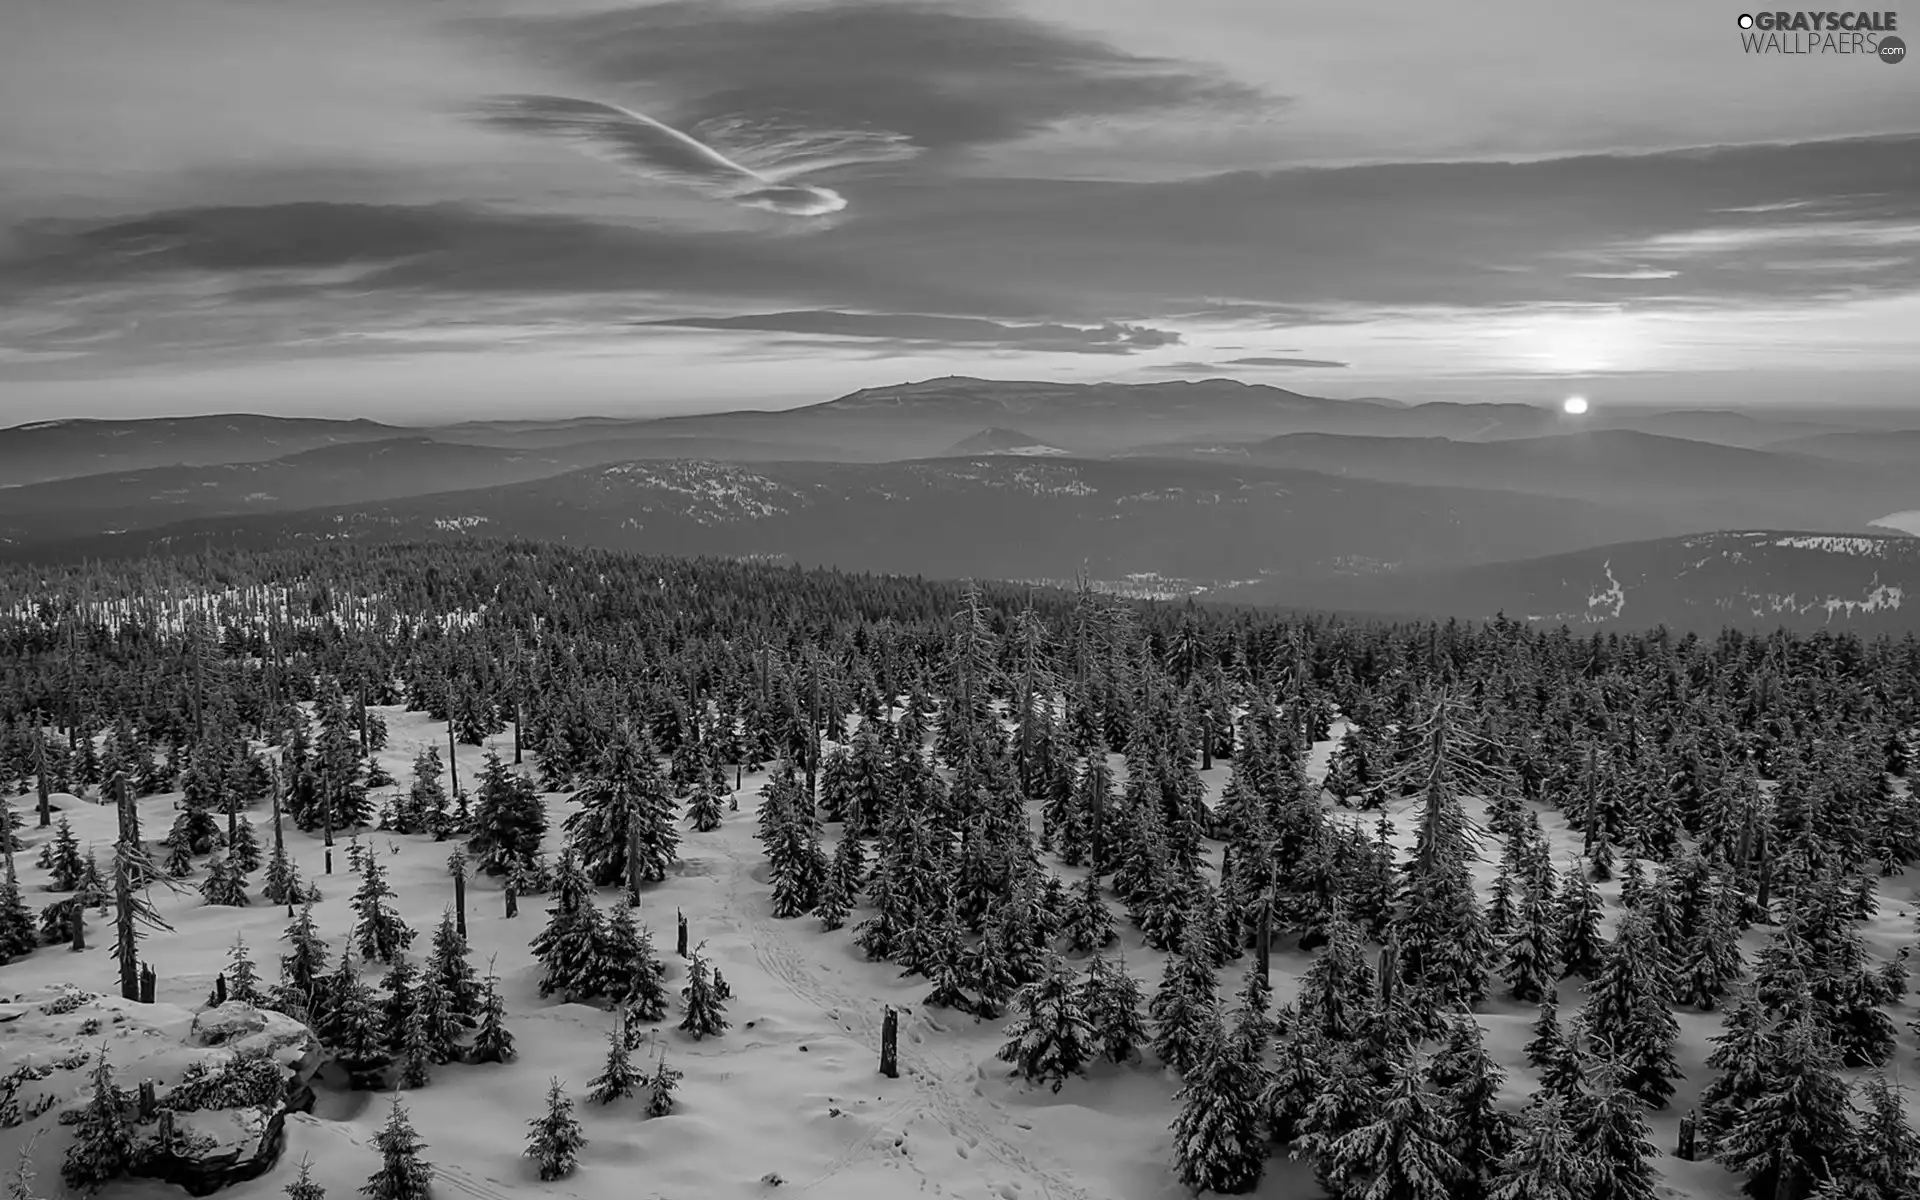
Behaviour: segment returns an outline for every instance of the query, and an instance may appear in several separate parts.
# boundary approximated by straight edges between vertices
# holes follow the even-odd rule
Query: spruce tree
[[[231,1001],[252,1005],[262,1005],[266,998],[260,983],[257,966],[251,958],[243,934],[236,933],[235,940],[229,951],[228,984],[228,994]]]
[[[1117,936],[1112,912],[1105,900],[1097,877],[1090,871],[1072,891],[1062,930],[1070,949],[1076,952],[1096,952],[1111,944]]]
[[[1599,972],[1605,960],[1605,943],[1600,930],[1603,902],[1585,873],[1577,867],[1566,871],[1559,903],[1560,911],[1559,946],[1562,978],[1577,976],[1592,980]]]
[[[587,1143],[578,1120],[574,1114],[573,1101],[565,1093],[559,1079],[553,1078],[547,1096],[547,1109],[543,1115],[527,1122],[531,1130],[525,1156],[536,1161],[541,1181],[554,1181],[570,1175],[577,1165],[579,1152]]]
[[[1509,994],[1519,1001],[1538,1002],[1553,994],[1555,979],[1559,977],[1560,958],[1558,908],[1545,889],[1530,882],[1523,891],[1514,924],[1504,944],[1501,974],[1508,984]]]
[[[1204,957],[1183,951],[1169,957],[1163,978],[1148,1007],[1153,1029],[1153,1050],[1161,1062],[1182,1076],[1191,1071],[1206,1048],[1211,1028],[1220,1020],[1214,973]]]
[[[1810,1014],[1796,1018],[1777,1039],[1768,1063],[1766,1087],[1715,1140],[1715,1158],[1730,1170],[1748,1177],[1744,1192],[1755,1200],[1806,1200],[1825,1177],[1851,1160],[1855,1140],[1847,1086],[1838,1073],[1838,1057]]]
[[[630,1062],[630,1046],[623,1018],[617,1017],[615,1025],[609,1032],[607,1057],[603,1071],[589,1083],[588,1098],[602,1105],[608,1104],[617,1099],[631,1096],[642,1081]]]
[[[288,926],[283,935],[291,950],[280,958],[280,979],[270,995],[271,1006],[290,1015],[299,1014],[317,1029],[328,1005],[324,982],[328,969],[329,952],[325,941],[320,938],[313,917],[313,907],[310,901]]]
[[[1906,1117],[1902,1088],[1891,1084],[1884,1074],[1875,1073],[1862,1088],[1866,1104],[1861,1120],[1851,1175],[1872,1200],[1920,1200],[1920,1137]]]
[[[421,1158],[419,1153],[425,1148],[408,1120],[407,1113],[396,1094],[391,1103],[389,1117],[384,1127],[373,1138],[374,1149],[381,1155],[382,1164],[359,1191],[371,1200],[427,1200],[434,1172],[432,1165]]]
[[[1150,1039],[1142,1013],[1143,994],[1138,980],[1128,971],[1123,960],[1094,956],[1079,984],[1081,1005],[1093,1034],[1099,1055],[1110,1063],[1123,1064],[1136,1060]]]
[[[1644,1102],[1623,1081],[1624,1070],[1619,1064],[1604,1060],[1594,1079],[1592,1091],[1572,1116],[1575,1142],[1585,1150],[1589,1169],[1585,1200],[1654,1200],[1658,1175],[1651,1163],[1658,1153],[1650,1138],[1650,1130],[1643,1114]]]
[[[654,1070],[648,1077],[646,1083],[648,1094],[646,1113],[649,1118],[666,1116],[670,1113],[674,1104],[676,1088],[683,1073],[667,1064],[665,1047],[661,1046]]]
[[[1451,1150],[1460,1168],[1451,1194],[1459,1200],[1486,1200],[1499,1167],[1514,1144],[1513,1120],[1496,1103],[1505,1077],[1486,1053],[1479,1024],[1470,1018],[1457,1020],[1447,1044],[1429,1063],[1429,1080],[1439,1099],[1439,1110],[1453,1129]]]
[[[545,969],[538,988],[542,998],[557,992],[569,999],[580,1000],[592,997],[606,976],[600,955],[606,940],[604,916],[595,904],[591,885],[570,851],[558,863],[548,924],[532,943],[533,951]]]
[[[92,1075],[92,1093],[75,1126],[74,1139],[63,1161],[62,1176],[68,1186],[77,1190],[93,1190],[124,1175],[134,1165],[135,1153],[132,1101],[128,1094],[115,1084],[112,1069],[103,1042]]]
[[[374,992],[356,973],[352,954],[343,954],[336,972],[326,982],[325,1018],[315,1031],[350,1072],[365,1073],[384,1066],[390,1057],[389,1039],[386,1035],[386,1015]]]
[[[1174,1099],[1181,1109],[1172,1124],[1176,1170],[1181,1182],[1194,1190],[1241,1195],[1256,1188],[1264,1171],[1268,1148],[1260,1134],[1263,1121],[1261,1106],[1262,1081],[1257,1062],[1247,1056],[1245,1047],[1227,1036],[1216,1020],[1202,1055]]]
[[[1048,1084],[1056,1094],[1067,1077],[1078,1072],[1098,1054],[1083,1001],[1063,963],[1056,957],[1050,958],[1041,979],[1020,989],[1010,1005],[1013,1018],[1006,1027],[1007,1039],[997,1054],[1001,1060],[1014,1064],[1014,1073],[1030,1082]]]
[[[357,916],[354,933],[362,958],[391,963],[398,954],[412,944],[416,934],[391,903],[396,895],[387,883],[384,869],[376,855],[368,855],[360,884],[350,903]]]
[[[645,731],[624,721],[617,725],[576,798],[583,807],[565,821],[566,832],[596,886],[629,885],[662,880],[676,857],[679,835],[674,825],[674,803],[656,760],[656,752]]]
[[[689,982],[681,993],[685,1008],[679,1028],[697,1039],[720,1034],[730,1026],[725,1016],[725,1006],[714,989],[709,964],[697,947],[693,952],[688,971]]]
[[[1672,1080],[1680,1074],[1673,1052],[1680,1028],[1670,1009],[1671,995],[1659,952],[1644,914],[1633,912],[1623,919],[1615,942],[1608,950],[1600,973],[1590,981],[1583,1019],[1589,1032],[1608,1043],[1622,1072],[1621,1083],[1651,1106],[1662,1109],[1673,1092]]]
[[[723,818],[722,805],[723,787],[707,781],[696,786],[687,803],[687,820],[696,832],[710,832],[720,828]]]
[[[483,981],[479,1012],[479,1023],[475,1033],[469,1057],[475,1063],[502,1063],[512,1061],[516,1055],[513,1038],[504,1023],[506,1013],[504,1000],[499,989],[499,977],[493,973],[491,961],[488,974]]]
[[[200,892],[206,904],[225,906],[245,906],[249,903],[245,879],[234,872],[224,854],[216,854],[209,860],[207,877],[201,885]]]
[[[1529,1108],[1521,1121],[1514,1147],[1501,1163],[1493,1181],[1489,1200],[1583,1200],[1587,1194],[1587,1169],[1584,1156],[1560,1102],[1550,1099]]]
[[[432,939],[432,947],[425,972],[437,981],[445,996],[447,1005],[453,1017],[465,1028],[472,1028],[476,1022],[480,1005],[480,985],[469,959],[469,949],[466,937],[459,932],[452,910],[443,910],[443,918]]]
[[[539,852],[548,825],[545,805],[529,780],[510,771],[495,752],[488,752],[471,818],[468,848],[474,854],[477,867],[489,875],[506,874],[514,864],[530,861]]]
[[[37,948],[40,942],[33,911],[25,902],[17,878],[10,878],[0,882],[0,964],[24,957]]]
[[[311,1178],[311,1163],[309,1158],[302,1158],[296,1178],[287,1185],[283,1191],[286,1200],[325,1200],[325,1187]]]
[[[1451,1182],[1461,1177],[1462,1167],[1449,1148],[1455,1130],[1422,1086],[1419,1070],[1411,1060],[1394,1064],[1370,1119],[1324,1146],[1326,1176],[1340,1188],[1341,1194],[1399,1200],[1450,1200]]]
[[[1680,1002],[1709,1012],[1716,1008],[1731,986],[1745,976],[1745,968],[1738,941],[1738,934],[1726,905],[1717,902],[1706,909],[1699,930],[1686,942],[1678,967],[1677,997]]]
[[[1703,1150],[1711,1152],[1722,1134],[1743,1121],[1745,1112],[1766,1091],[1774,1048],[1770,1030],[1758,1001],[1749,995],[1726,1012],[1721,1033],[1710,1039],[1714,1046],[1706,1058],[1706,1066],[1718,1073],[1704,1085],[1698,1104],[1698,1133]]]

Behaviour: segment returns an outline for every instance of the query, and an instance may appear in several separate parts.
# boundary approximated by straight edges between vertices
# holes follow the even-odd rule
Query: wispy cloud
[[[987,346],[1043,352],[1125,354],[1178,344],[1182,337],[1173,331],[1113,322],[1087,327],[1050,323],[1020,325],[975,318],[905,314],[865,314],[815,310],[794,312],[710,317],[682,317],[639,322],[644,326],[798,334],[891,342],[919,349],[940,346]]]

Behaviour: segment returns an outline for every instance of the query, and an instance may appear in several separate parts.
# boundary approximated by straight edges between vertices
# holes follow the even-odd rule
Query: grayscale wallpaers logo
[[[1859,55],[1888,63],[1902,62],[1906,56],[1906,44],[1897,34],[1897,13],[1891,11],[1873,12],[1796,12],[1775,11],[1740,15],[1737,20],[1745,53],[1781,55],[1833,54]]]

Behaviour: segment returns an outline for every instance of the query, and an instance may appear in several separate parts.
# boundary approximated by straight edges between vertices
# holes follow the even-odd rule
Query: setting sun
[[[1571,415],[1577,415],[1584,414],[1588,409],[1588,403],[1585,398],[1578,396],[1572,396],[1564,400],[1562,406],[1564,412]]]

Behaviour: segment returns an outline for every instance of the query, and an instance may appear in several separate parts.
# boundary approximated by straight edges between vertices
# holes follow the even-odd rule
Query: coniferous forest
[[[1505,620],[1394,625],[1037,589],[479,542],[227,553],[0,570],[0,788],[7,796],[0,991],[52,985],[207,1014],[235,1003],[298,1022],[323,1060],[262,1186],[290,1196],[731,1195],[777,1186],[857,1197],[907,1195],[937,1178],[953,1196],[1156,1197],[1203,1192],[1368,1200],[1646,1200],[1673,1194],[1780,1200],[1920,1200],[1909,951],[1919,938],[1920,810],[1908,774],[1920,744],[1920,642],[1828,635],[1581,634]],[[36,1132],[22,1082],[42,1065],[7,1062],[0,1125],[21,1197],[151,1174],[173,1148],[180,1084],[155,1103],[104,1054],[71,1075],[78,1119]],[[260,1086],[240,1056],[200,1090]]]

